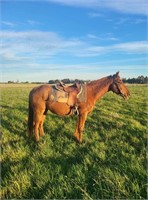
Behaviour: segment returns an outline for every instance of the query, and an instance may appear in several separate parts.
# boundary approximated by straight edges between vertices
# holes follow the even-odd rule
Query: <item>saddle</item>
[[[68,99],[67,104],[72,107],[75,107],[77,104],[78,99],[78,95],[81,93],[82,89],[81,84],[77,83],[74,84],[70,86],[66,86],[63,82],[59,81],[59,83],[55,85],[55,88],[60,91],[64,92],[68,94]]]

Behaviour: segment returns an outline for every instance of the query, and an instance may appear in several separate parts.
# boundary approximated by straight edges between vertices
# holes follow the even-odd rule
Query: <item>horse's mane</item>
[[[91,81],[92,82],[88,83],[88,86],[96,87],[95,86],[101,87],[104,86],[108,84],[109,81],[110,83],[110,81],[112,77],[113,76],[106,76],[108,77],[104,77],[97,80]]]

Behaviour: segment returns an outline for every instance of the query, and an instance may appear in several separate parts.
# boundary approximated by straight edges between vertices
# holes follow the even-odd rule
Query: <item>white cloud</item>
[[[5,21],[1,21],[1,23],[0,21],[1,25],[5,25],[11,27],[13,27],[17,25],[15,22]]]
[[[105,46],[96,46],[90,45],[77,54],[77,56],[84,57],[89,57],[98,56],[102,54],[110,54],[114,52],[121,52],[127,54],[144,54],[148,53],[148,42],[146,41],[136,41],[134,42],[122,43],[118,43],[113,45]]]
[[[97,41],[119,41],[119,38],[115,37],[111,34],[106,34],[98,36],[90,33],[91,34],[87,34],[88,39],[94,40],[93,39]]]
[[[137,14],[147,15],[148,13],[148,1],[146,0],[47,0],[50,2],[62,4],[70,6],[88,7],[93,8],[105,8],[114,10],[118,12],[126,13]]]
[[[42,23],[32,20],[27,20],[26,24],[28,24],[32,26],[41,24]]]
[[[21,26],[31,26],[31,27],[36,25],[40,25],[41,23],[37,21],[28,19],[28,20],[24,22],[17,21],[13,22],[15,21],[6,21],[2,20],[0,21],[1,25],[8,26],[6,27],[13,28]]]
[[[81,7],[92,8],[96,10],[101,8],[105,9],[109,9],[113,10],[117,12],[133,14],[148,15],[148,1],[146,0],[42,0],[42,1],[56,3],[63,5],[70,6]],[[94,17],[98,17],[102,15],[97,12],[93,12],[95,13],[90,13],[90,16]],[[31,1],[36,2],[34,1],[39,1],[41,0],[25,0],[27,1]],[[4,0],[6,1],[10,1],[10,0]],[[25,1],[23,0],[18,0],[21,1]],[[12,0],[11,1],[15,1],[16,0]]]
[[[106,71],[111,74],[114,68],[114,72],[117,70],[131,68],[130,66],[136,66],[132,63],[136,63],[137,58],[137,64],[140,69],[140,63],[145,63],[145,54],[148,50],[148,41],[137,41],[125,43],[118,43],[115,39],[114,44],[105,46],[94,45],[94,40],[96,40],[96,36],[89,34],[81,40],[77,38],[72,38],[66,39],[57,34],[53,32],[31,31],[22,32],[6,31],[0,32],[0,36],[2,43],[0,52],[2,71],[3,76],[6,81],[13,79],[13,80],[20,79],[18,80],[41,81],[48,81],[49,79],[64,78],[71,77],[69,78],[77,77],[82,78],[82,74],[84,79],[91,77],[91,79],[97,78],[97,73],[100,74],[100,72],[106,74]],[[102,55],[110,55],[114,52],[123,52],[123,58],[118,58],[118,56],[116,60],[109,60],[97,59],[102,57]],[[130,53],[135,56],[131,58],[125,55]],[[115,68],[109,66],[111,62],[115,64]],[[147,68],[143,65],[141,65],[143,70]],[[66,61],[66,65],[64,61],[62,63],[62,59]],[[144,54],[141,59],[141,54]],[[92,56],[92,60],[87,58],[91,58]],[[34,78],[32,78],[32,73]],[[130,65],[129,67],[127,63]]]
[[[146,23],[146,19],[141,18],[137,17],[139,18],[123,17],[125,18],[118,18],[115,23],[117,25],[119,25],[128,24],[126,23],[131,24],[135,24],[140,25],[138,24]]]
[[[137,41],[125,43],[117,43],[117,38],[111,37],[107,39],[113,41],[111,42],[115,44],[105,46],[93,45],[95,40],[99,38],[92,34],[88,34],[86,38],[81,39],[73,38],[66,39],[53,32],[31,31],[22,32],[6,31],[0,32],[0,36],[2,43],[2,47],[0,53],[3,62],[11,61],[14,60],[14,61],[41,60],[47,59],[49,60],[54,57],[56,60],[56,57],[65,55],[73,57],[92,57],[104,54],[106,53],[119,52],[135,54],[147,53],[148,49],[148,41]]]
[[[11,51],[14,54],[22,59],[22,55],[24,58],[26,54],[27,58],[28,56],[32,56],[32,55],[36,57],[37,55],[50,56],[56,53],[60,47],[61,42],[61,38],[54,33],[50,32],[34,31],[22,32],[6,31],[2,31],[4,32],[0,32],[1,42],[2,40],[2,45],[1,54],[5,55],[4,54]]]
[[[148,13],[148,1],[146,0],[118,0],[120,1],[114,0],[106,0],[106,5],[107,7],[117,11],[125,13],[138,14],[142,14],[147,15]]]
[[[148,53],[148,42],[146,41],[136,41],[134,42],[130,42],[126,43],[116,44],[111,47],[112,50],[121,51],[128,53]]]
[[[88,16],[92,18],[104,17],[105,16],[101,13],[95,12],[92,12],[88,13]]]

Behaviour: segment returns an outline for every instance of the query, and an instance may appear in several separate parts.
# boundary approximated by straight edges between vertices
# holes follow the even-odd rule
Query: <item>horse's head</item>
[[[128,89],[125,85],[120,78],[119,73],[118,71],[116,74],[112,76],[113,80],[112,84],[110,86],[110,90],[117,94],[121,96],[126,100],[127,100],[130,95],[130,93]]]

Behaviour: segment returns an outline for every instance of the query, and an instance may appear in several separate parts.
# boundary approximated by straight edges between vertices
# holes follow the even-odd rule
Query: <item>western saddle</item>
[[[78,100],[78,96],[82,91],[82,89],[81,84],[77,83],[72,84],[74,85],[66,86],[63,82],[59,81],[56,85],[57,86],[55,86],[57,90],[64,92],[68,94],[68,99],[67,103],[74,111],[75,112],[78,114],[78,108],[77,104]]]

